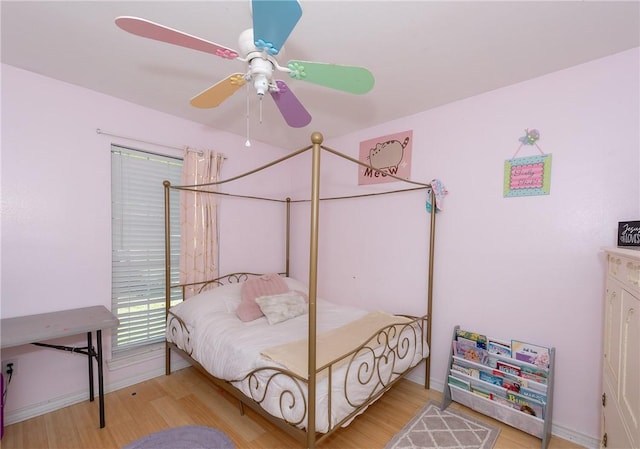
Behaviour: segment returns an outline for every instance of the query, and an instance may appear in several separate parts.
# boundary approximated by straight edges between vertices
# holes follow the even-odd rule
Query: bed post
[[[164,191],[165,226],[165,323],[167,322],[168,312],[170,307],[171,287],[171,269],[170,230],[170,181],[166,180],[163,181]],[[165,375],[171,375],[170,347],[165,338]]]
[[[308,409],[307,432],[307,449],[313,449],[316,445],[315,431],[316,415],[316,314],[317,280],[318,240],[320,168],[320,158],[323,135],[317,131],[311,134],[312,148],[312,175],[311,198],[311,213],[309,279],[309,304],[308,347]]]
[[[430,219],[430,230],[429,253],[428,269],[427,318],[427,341],[431,348],[433,348],[431,339],[432,323],[433,278],[434,266],[434,254],[436,215],[436,205],[435,192],[432,186],[429,191],[431,204]],[[426,358],[425,373],[425,389],[430,389],[430,373],[431,349],[430,351],[429,357]]]
[[[288,278],[290,275],[290,225],[291,219],[290,215],[291,207],[291,198],[287,196],[286,201],[286,243],[285,250],[286,254],[285,267],[285,273]]]

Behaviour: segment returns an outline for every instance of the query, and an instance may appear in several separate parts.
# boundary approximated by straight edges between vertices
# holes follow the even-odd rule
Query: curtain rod
[[[124,139],[163,147],[182,151],[186,149],[187,151],[194,152],[201,156],[204,153],[200,150],[196,150],[192,149],[186,146],[181,147],[145,140],[135,138],[127,136],[120,135],[113,133],[105,131],[99,128],[97,128],[95,133]],[[226,155],[222,154],[223,159],[227,159]]]

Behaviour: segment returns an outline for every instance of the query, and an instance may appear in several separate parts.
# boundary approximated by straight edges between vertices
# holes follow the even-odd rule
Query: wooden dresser
[[[640,449],[640,250],[617,248],[606,248],[606,289],[604,313],[604,340],[602,414],[602,447],[618,449]]]

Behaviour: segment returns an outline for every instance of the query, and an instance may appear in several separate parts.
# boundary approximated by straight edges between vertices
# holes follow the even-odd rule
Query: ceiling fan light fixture
[[[258,96],[261,97],[269,90],[269,83],[265,75],[259,74],[254,77],[254,87]]]
[[[250,62],[250,66],[249,75],[252,80],[258,96],[262,97],[268,91],[270,86],[274,68],[272,63],[269,60],[261,58],[253,58]]]

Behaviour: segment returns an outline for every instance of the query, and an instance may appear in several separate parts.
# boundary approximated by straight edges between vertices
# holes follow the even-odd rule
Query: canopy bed
[[[185,186],[173,186],[165,180],[166,284],[167,335],[166,354],[166,375],[170,374],[171,350],[179,353],[217,385],[240,401],[240,407],[248,406],[308,447],[313,448],[336,429],[345,426],[421,362],[425,359],[425,388],[429,388],[430,368],[429,345],[431,338],[436,197],[432,185],[388,175],[408,185],[407,188],[328,198],[320,198],[320,152],[325,151],[367,168],[371,166],[322,145],[323,136],[316,132],[311,135],[311,145],[244,174],[209,184]],[[430,218],[426,310],[423,316],[394,315],[344,306],[318,297],[318,231],[320,203],[326,201],[406,192],[424,189],[428,195]],[[285,204],[286,214],[285,265],[269,273],[234,273],[199,283],[200,293],[172,306],[171,297],[175,289],[184,289],[194,284],[171,285],[169,198],[172,191],[189,191]],[[311,150],[311,199],[298,200],[266,198],[218,192],[219,185],[248,176]],[[310,203],[309,285],[290,277],[289,268],[291,205],[297,202]]]

